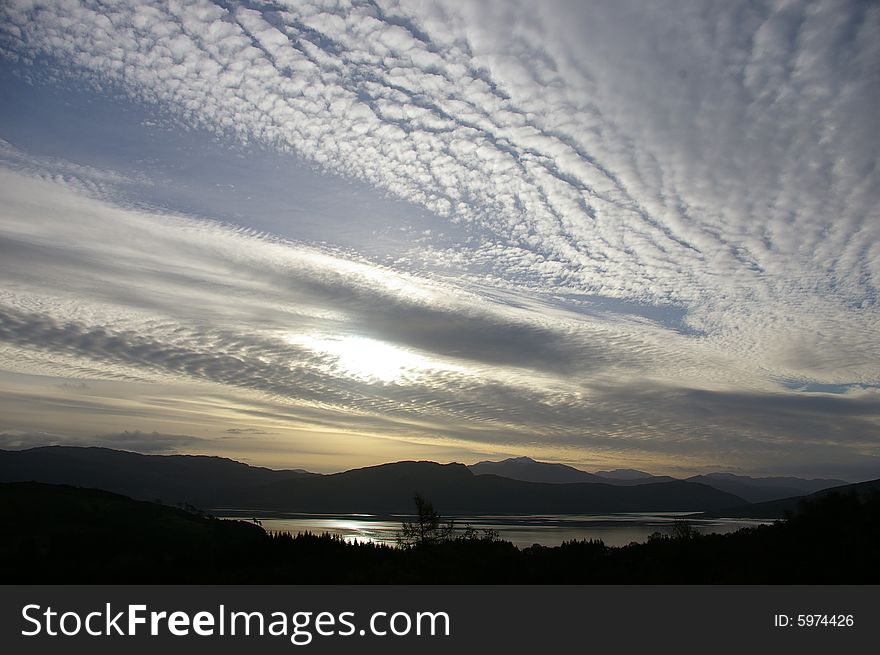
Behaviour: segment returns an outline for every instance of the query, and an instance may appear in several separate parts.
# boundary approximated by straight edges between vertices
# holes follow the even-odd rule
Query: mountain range
[[[757,503],[810,494],[826,489],[850,484],[844,481],[832,479],[804,479],[792,477],[769,477],[757,478],[726,473],[709,473],[711,474],[689,477],[687,481],[707,484],[715,488],[741,497],[751,503]]]
[[[439,464],[432,462],[398,462],[325,475],[296,471],[275,471],[217,457],[182,455],[147,455],[107,449],[54,446],[18,451],[0,451],[0,482],[32,481],[102,489],[139,499],[188,504],[216,510],[226,508],[304,512],[411,513],[416,492],[430,499],[444,514],[533,513],[561,514],[662,511],[710,511],[744,503],[742,498],[700,483],[676,480],[628,486],[596,482],[552,483],[523,481],[495,475],[477,475],[463,464]]]
[[[518,480],[561,484],[575,482],[594,482],[618,485],[640,485],[672,481],[676,479],[668,476],[659,476],[633,469],[620,469],[590,473],[562,464],[539,462],[527,457],[517,457],[496,462],[482,461],[469,467],[476,475],[491,474]],[[708,473],[710,474],[690,477],[686,481],[704,484],[740,497],[751,503],[762,502],[803,495],[829,488],[849,484],[845,481],[832,479],[803,479],[792,477],[775,477],[757,478],[726,473]]]
[[[467,467],[478,476],[490,474],[525,481],[557,484],[583,482],[610,484],[617,486],[626,486],[675,481],[673,477],[666,476],[654,476],[648,473],[631,469],[619,469],[612,471],[601,471],[594,473],[589,473],[564,464],[540,462],[528,457],[519,457],[498,461],[482,461]]]
[[[0,451],[0,482],[32,481],[101,489],[144,500],[157,500],[172,504],[184,503],[213,510],[228,509],[325,513],[411,513],[416,492],[428,498],[445,514],[562,514],[667,511],[714,511],[795,496],[847,483],[833,480],[803,480],[795,478],[754,478],[717,473],[680,480],[628,469],[590,473],[568,466],[520,458],[471,465],[405,461],[323,475],[300,470],[271,470],[219,457],[188,455],[148,455],[102,448],[50,446],[18,451]]]
[[[873,495],[880,494],[880,478],[869,481],[822,489],[813,493],[799,496],[747,504],[737,507],[731,507],[718,511],[710,511],[702,514],[700,518],[748,518],[755,519],[783,517],[787,514],[796,512],[803,503],[814,503],[836,493],[845,494],[852,494],[864,501]]]

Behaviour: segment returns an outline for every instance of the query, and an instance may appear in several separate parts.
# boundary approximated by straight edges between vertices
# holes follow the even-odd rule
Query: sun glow
[[[344,375],[367,381],[394,382],[431,369],[452,368],[433,361],[422,355],[381,341],[359,336],[347,336],[335,337],[323,335],[298,335],[287,339],[292,343],[305,347],[317,353],[328,355],[335,359],[334,369]]]

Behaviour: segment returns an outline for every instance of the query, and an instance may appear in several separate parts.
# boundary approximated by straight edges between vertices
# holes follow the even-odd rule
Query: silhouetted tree
[[[460,534],[455,538],[460,541],[474,541],[478,540],[483,541],[494,542],[500,540],[500,534],[498,530],[492,529],[484,529],[480,530],[468,524]]]
[[[700,536],[699,531],[689,522],[683,519],[675,519],[672,531],[672,538],[682,540],[691,540]]]
[[[416,509],[416,517],[414,521],[403,520],[401,530],[397,535],[397,542],[400,547],[405,548],[439,543],[452,539],[453,525],[452,520],[445,524],[441,524],[442,517],[435,509],[432,503],[418,493],[414,497]]]

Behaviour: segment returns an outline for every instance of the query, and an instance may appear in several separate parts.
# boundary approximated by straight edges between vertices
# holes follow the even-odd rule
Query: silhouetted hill
[[[501,461],[482,461],[467,467],[476,475],[490,474],[522,481],[548,483],[568,483],[587,482],[605,483],[609,482],[596,475],[563,464],[539,462],[527,457],[519,457],[506,459]]]
[[[812,494],[792,497],[757,503],[752,503],[735,507],[726,508],[722,511],[714,511],[705,513],[707,517],[748,518],[781,518],[796,511],[803,502],[814,502],[832,494],[853,494],[859,498],[876,492],[880,493],[880,479],[853,484],[847,484],[818,491]]]
[[[34,481],[103,489],[142,500],[160,500],[171,504],[183,502],[204,506],[233,500],[241,490],[258,488],[279,480],[297,479],[316,475],[300,471],[277,471],[248,465],[232,460],[220,457],[185,455],[148,455],[95,447],[48,446],[18,451],[0,450],[0,482]]]
[[[4,526],[4,537],[0,542],[0,581],[29,578],[45,581],[117,582],[143,578],[144,572],[165,573],[168,579],[191,579],[191,571],[198,571],[205,582],[224,575],[224,568],[238,566],[266,536],[261,528],[244,522],[212,519],[169,506],[136,500],[101,490],[28,482],[0,484],[0,521]]]
[[[450,514],[509,513],[557,513],[561,514],[658,511],[708,511],[741,504],[743,499],[701,484],[679,481],[629,487],[595,483],[554,484],[527,482],[490,475],[475,475],[463,464],[442,465],[432,462],[399,462],[327,475],[314,475],[257,468],[221,458],[177,456],[146,456],[103,449],[55,447],[18,451],[0,451],[0,481],[32,481],[100,488],[146,500],[160,499],[173,503],[182,502],[205,508],[241,508],[307,512],[410,513],[414,494],[419,492]]]
[[[450,514],[495,513],[556,513],[563,514],[642,511],[686,511],[697,506],[710,506],[714,509],[742,503],[737,497],[706,486],[680,481],[630,487],[593,483],[552,484],[520,481],[493,475],[475,475],[463,464],[442,465],[432,462],[398,462],[325,476],[279,482],[266,489],[271,494],[252,498],[250,506],[259,501],[261,506],[307,512],[372,512],[405,513],[411,511],[413,496],[417,491]]]
[[[778,477],[756,478],[725,473],[711,473],[706,475],[694,476],[686,479],[689,481],[702,483],[741,497],[751,503],[755,503],[800,496],[829,488],[836,487],[849,484],[843,480],[823,479],[814,479],[810,480],[791,477]]]

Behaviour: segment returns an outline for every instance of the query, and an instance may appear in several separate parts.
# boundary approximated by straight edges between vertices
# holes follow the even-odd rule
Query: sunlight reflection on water
[[[601,539],[608,546],[619,546],[634,542],[645,542],[653,532],[670,533],[676,519],[688,517],[686,512],[640,513],[589,515],[454,516],[454,527],[461,531],[468,525],[478,530],[490,529],[498,531],[500,538],[522,548],[536,544],[552,547],[573,539]],[[252,517],[258,518],[267,532],[289,532],[294,535],[301,532],[336,534],[349,542],[372,542],[395,545],[395,537],[405,516],[379,516],[360,514],[328,515],[304,514],[275,514],[271,516],[229,511],[217,514],[220,518],[248,520]],[[690,519],[691,525],[702,533],[729,533],[741,528],[770,523],[766,520],[717,518],[713,519]]]

